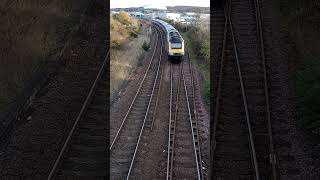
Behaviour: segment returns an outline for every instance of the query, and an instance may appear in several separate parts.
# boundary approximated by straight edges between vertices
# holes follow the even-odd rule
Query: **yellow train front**
[[[169,24],[164,21],[158,19],[154,19],[152,22],[157,26],[161,28],[161,29],[165,35],[166,40],[165,49],[168,55],[168,60],[171,62],[180,62],[183,60],[184,54],[184,41],[182,37],[179,33],[173,26]]]
[[[174,31],[169,32],[168,45],[168,60],[172,62],[180,62],[183,60],[184,54],[184,41],[179,33],[176,30]]]

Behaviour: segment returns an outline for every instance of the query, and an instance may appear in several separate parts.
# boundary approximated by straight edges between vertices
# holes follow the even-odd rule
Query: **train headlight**
[[[175,54],[170,52],[167,54],[171,55]]]

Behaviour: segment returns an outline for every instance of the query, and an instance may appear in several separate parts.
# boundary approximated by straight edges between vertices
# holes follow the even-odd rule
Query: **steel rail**
[[[266,106],[266,115],[268,124],[269,144],[269,148],[270,154],[269,156],[272,169],[273,180],[277,180],[276,161],[276,157],[274,151],[273,138],[272,131],[272,127],[270,115],[270,108],[269,95],[267,78],[266,63],[265,53],[264,48],[264,42],[262,26],[262,22],[261,18],[260,9],[259,0],[254,0],[255,4],[256,13],[256,17],[258,24],[258,28],[260,41],[261,51],[262,62],[264,79],[264,87]]]
[[[155,119],[157,112],[156,114],[157,111],[156,110],[158,106],[158,102],[160,93],[161,86],[162,84],[161,77],[160,75],[160,80],[159,89],[157,93],[156,99],[156,103],[154,111],[152,117],[151,128],[150,129],[152,132],[153,128],[153,127]],[[163,74],[164,70],[165,69],[162,69],[162,73],[160,74]],[[162,50],[161,52],[161,57],[162,55]]]
[[[127,119],[127,117],[129,114],[133,105],[135,102],[136,98],[140,92],[140,90],[148,73],[150,69],[150,67],[154,58],[155,53],[158,45],[158,35],[157,33],[156,40],[156,45],[155,45],[153,53],[148,66],[143,78],[141,81],[140,85],[135,95],[133,100],[132,101],[128,110],[118,130],[116,135],[111,144],[110,149],[111,150],[113,148],[114,144],[117,139],[117,138],[119,135],[120,131],[121,131],[124,124]]]
[[[222,47],[221,62],[219,73],[218,85],[216,101],[215,111],[214,118],[213,135],[213,148],[211,149],[212,153],[213,156],[214,152],[214,151],[216,147],[216,142],[215,135],[217,127],[216,128],[219,116],[220,104],[221,90],[223,78],[223,74],[225,59],[225,55],[227,31],[228,24],[227,22],[227,18],[225,18],[224,36],[223,39]],[[226,10],[225,12],[225,17],[226,15]]]
[[[190,126],[192,134],[193,144],[194,149],[194,153],[196,161],[197,172],[198,180],[201,180],[202,178],[202,173],[201,175],[202,169],[201,171],[202,166],[199,165],[199,163],[197,149],[198,148],[200,149],[199,144],[198,142],[198,147],[196,145],[195,137],[195,133],[197,133],[198,132],[194,132],[192,122],[193,124],[191,113],[189,101],[187,89],[184,76],[184,72],[182,70],[182,78],[184,86],[185,94],[187,102],[188,111]],[[201,155],[200,156],[201,158]]]
[[[172,178],[173,159],[175,139],[176,122],[177,116],[179,99],[180,89],[181,80],[182,68],[180,63],[179,66],[179,71],[180,69],[179,75],[178,87],[177,92],[175,110],[175,116],[173,121],[172,116],[172,110],[171,112],[172,104],[173,86],[172,63],[170,66],[171,74],[171,84],[170,103],[170,113],[169,132],[168,148],[167,163],[167,175],[166,179],[169,180],[173,179]],[[170,143],[171,141],[171,128],[174,128],[173,129],[172,136],[172,144]],[[173,127],[172,127],[172,123],[173,123]]]
[[[187,52],[189,63],[189,69],[191,73],[192,90],[193,98],[193,103],[194,107],[193,110],[195,123],[197,128],[198,128],[198,116],[196,106],[195,88],[194,81],[194,77],[193,70],[191,65],[191,61],[189,53],[189,49],[187,47]],[[199,158],[200,174],[202,179],[204,179],[204,177],[202,167],[203,167],[202,164],[201,149],[199,145]],[[201,144],[200,142],[199,133],[200,132],[196,131],[197,137],[197,142],[198,140],[199,144]]]
[[[154,80],[152,92],[150,96],[151,96],[149,101],[148,105],[144,118],[142,126],[140,132],[139,136],[135,149],[132,160],[131,161],[128,173],[127,174],[126,180],[130,180],[129,179],[136,155],[140,142],[142,135],[144,129],[145,123],[147,119],[149,111],[153,97],[155,88],[157,83],[157,79],[159,74],[161,63],[162,55],[163,41],[161,33],[159,32],[161,40],[161,47],[159,61],[156,74],[155,80]],[[159,31],[157,28],[156,29]]]
[[[213,130],[212,135],[213,141],[212,139],[213,144],[211,146],[211,156],[213,157],[215,149],[216,149],[216,132],[218,121],[218,120],[220,113],[219,114],[220,108],[220,104],[221,90],[223,78],[223,73],[225,62],[225,51],[226,47],[227,35],[228,21],[226,17],[226,10],[224,9],[225,21],[224,32],[222,46],[221,59],[221,63],[219,71],[218,87],[217,92],[214,115]],[[213,169],[213,164],[212,162],[211,169]],[[211,176],[212,176],[213,172],[210,172]],[[226,8],[225,6],[223,7]]]
[[[160,93],[161,86],[162,84],[161,77],[164,71],[164,69],[162,69],[162,72],[160,78],[159,90],[158,90],[156,98],[156,103],[154,111],[152,117],[151,128],[150,128],[152,132],[153,128],[153,126],[155,119],[157,110],[156,112],[156,110],[158,106],[158,101]],[[162,58],[163,51],[163,47],[161,49],[160,59],[161,58]],[[162,47],[163,45],[163,43],[164,39],[163,39],[162,43]],[[161,30],[162,29],[158,30],[161,31]],[[166,37],[162,37],[164,38]]]
[[[211,156],[213,157],[215,149],[216,149],[216,132],[218,121],[218,120],[220,113],[219,114],[220,108],[220,102],[222,85],[223,77],[223,73],[225,62],[225,53],[227,37],[228,20],[227,18],[225,6],[224,5],[225,22],[223,39],[221,57],[221,63],[219,73],[218,86],[217,93],[215,110],[214,117],[213,129],[212,136],[213,140],[212,141],[213,143],[211,149]],[[213,164],[212,162],[212,168],[210,169],[213,169]],[[213,174],[212,171],[211,174]]]
[[[170,153],[170,133],[171,127],[172,111],[172,91],[173,93],[172,87],[172,83],[173,85],[172,80],[173,80],[172,73],[172,65],[170,65],[170,96],[169,113],[169,128],[168,135],[169,139],[168,141],[167,158],[167,167],[166,180],[169,180],[169,168],[170,168],[169,164],[170,158],[169,159]]]
[[[59,155],[54,164],[47,179],[50,180],[52,179],[57,169],[57,168],[61,161],[62,157],[66,150],[67,146],[68,146],[71,139],[79,122],[82,117],[88,106],[96,88],[98,81],[99,81],[104,70],[108,60],[110,59],[109,56],[110,50],[109,50],[106,56],[95,80],[88,94],[82,107],[70,132],[59,154]]]
[[[229,26],[233,43],[234,50],[237,66],[239,78],[241,89],[242,97],[244,105],[248,130],[250,142],[251,154],[252,161],[254,169],[255,178],[256,180],[260,180],[260,176],[257,159],[256,154],[254,141],[252,132],[249,114],[246,96],[242,75],[239,57],[237,48],[237,44],[235,39],[235,35],[233,29],[232,23],[230,15],[230,10],[231,3],[230,1],[229,8],[225,8],[226,12],[229,22]]]

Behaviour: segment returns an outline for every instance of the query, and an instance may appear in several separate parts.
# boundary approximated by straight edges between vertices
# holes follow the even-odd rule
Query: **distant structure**
[[[139,12],[144,13],[144,7],[130,7],[128,8],[112,8],[111,11],[120,12],[120,11],[133,12]]]
[[[209,11],[209,7],[205,7],[183,6],[168,6],[158,7],[147,6],[143,7],[139,7],[121,8],[112,8],[111,10],[112,14],[115,14],[121,12],[119,11],[124,11],[128,12],[129,15],[136,18],[146,18],[148,19],[157,18],[173,20],[174,22],[187,23],[187,24],[192,22],[197,18],[206,18],[210,17]]]
[[[129,15],[133,17],[141,19],[142,17],[143,19],[145,15],[143,14],[145,13],[139,12],[128,12]]]

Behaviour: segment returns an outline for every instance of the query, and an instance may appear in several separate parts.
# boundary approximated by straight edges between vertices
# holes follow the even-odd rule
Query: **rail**
[[[148,115],[150,107],[151,107],[151,103],[154,96],[154,92],[156,87],[158,77],[160,69],[161,61],[162,57],[163,43],[163,37],[159,30],[159,32],[161,39],[161,45],[160,56],[158,65],[155,79],[153,85],[153,87],[151,95],[146,112],[144,118],[143,122],[139,136],[135,149],[132,160],[131,161],[129,169],[126,180],[130,180],[129,179],[134,162],[137,152],[140,142],[144,128]],[[161,83],[161,78],[160,81]],[[160,90],[159,88],[159,90],[158,93]]]
[[[126,114],[122,121],[122,122],[118,130],[116,135],[113,140],[110,146],[110,150],[112,150],[113,147],[115,142],[117,139],[121,130],[122,130],[124,123],[125,123],[128,116],[137,97],[140,91],[146,77],[150,69],[150,67],[154,58],[155,53],[157,48],[156,49],[158,42],[158,35],[157,33],[156,43],[152,56],[149,63],[146,71],[137,91],[134,97]]]
[[[232,40],[235,56],[238,71],[239,81],[240,79],[241,92],[245,110],[247,126],[248,128],[249,139],[250,139],[251,156],[255,174],[255,178],[256,180],[260,180],[260,174],[259,170],[258,165],[256,154],[254,141],[253,136],[250,119],[248,108],[246,95],[243,81],[242,74],[241,70],[239,57],[237,48],[237,44],[235,39],[235,35],[233,30],[231,17],[230,16],[230,12],[231,4],[230,2],[229,7],[225,7],[226,14],[229,21],[229,26],[231,34]]]
[[[81,109],[71,130],[70,131],[68,136],[53,166],[47,179],[50,180],[51,180],[56,172],[57,168],[60,163],[65,152],[69,144],[71,139],[80,120],[83,116],[94,94],[94,92],[97,86],[97,84],[101,77],[106,65],[108,60],[109,60],[109,56],[110,50],[109,50],[106,56],[94,82],[89,92]]]

